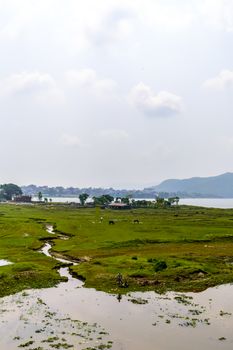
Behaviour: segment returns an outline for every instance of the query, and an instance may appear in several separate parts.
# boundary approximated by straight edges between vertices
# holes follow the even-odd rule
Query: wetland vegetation
[[[52,244],[52,253],[57,256],[80,262],[80,264],[68,267],[72,274],[85,280],[85,286],[112,293],[118,293],[123,294],[132,291],[143,291],[154,290],[160,293],[170,290],[183,292],[204,290],[208,287],[233,281],[233,210],[214,209],[183,206],[167,208],[154,208],[123,210],[122,211],[94,208],[77,208],[67,205],[24,205],[2,204],[0,208],[0,260],[8,260],[14,264],[0,267],[0,296],[8,295],[29,288],[49,287],[57,284],[63,277],[59,275],[58,270],[62,263],[41,254],[40,250],[47,240]],[[55,234],[49,234],[46,230],[46,225],[53,225]],[[114,221],[114,225],[109,225],[109,221]]]

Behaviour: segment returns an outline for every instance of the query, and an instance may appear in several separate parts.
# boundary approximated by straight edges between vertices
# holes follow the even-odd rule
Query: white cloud
[[[32,17],[33,18],[36,10],[35,6],[33,6],[32,2],[30,3],[24,0],[20,2],[10,1],[0,3],[1,8],[0,9],[4,20],[3,22],[1,17],[0,38],[6,38],[9,40],[18,38],[21,32],[24,27],[33,23]]]
[[[233,4],[232,0],[205,0],[200,2],[200,4],[199,8],[200,14],[206,23],[214,28],[231,32],[232,30],[233,32]]]
[[[34,100],[40,103],[59,104],[64,103],[65,99],[63,91],[58,87],[55,80],[51,75],[46,73],[41,73],[36,71],[34,72],[24,72],[16,74],[13,74],[0,81],[0,97],[9,97],[24,96],[28,98],[34,98]]]
[[[160,117],[169,116],[178,113],[182,112],[182,101],[181,97],[166,91],[162,91],[157,94],[154,93],[152,89],[148,86],[141,82],[133,87],[129,95],[129,100],[132,105],[145,114],[149,116],[156,117]]]
[[[76,0],[69,0],[68,2],[64,0],[59,1],[55,0],[42,0],[38,1],[28,0],[12,0],[4,1],[4,5],[0,0],[0,40],[3,39],[15,41],[24,37],[30,40],[34,40],[34,37],[52,41],[53,45],[57,44],[68,52],[76,53],[86,49],[93,45],[111,44],[118,40],[124,40],[132,31],[131,10],[125,9],[126,6],[122,0],[100,0],[96,1],[90,0],[81,3]]]
[[[207,88],[220,89],[228,88],[232,86],[233,86],[233,71],[227,70],[223,70],[215,77],[207,80],[204,82],[203,87]]]
[[[190,27],[193,23],[195,19],[196,14],[196,10],[192,3],[193,2],[184,2],[170,1],[169,3],[166,1],[162,1],[146,0],[142,2],[138,2],[133,6],[137,9],[137,13],[141,21],[144,25],[148,25],[153,28],[155,28],[164,32],[174,32],[181,31]]]
[[[56,84],[53,78],[49,74],[36,72],[24,72],[17,74],[13,74],[0,81],[0,91],[1,95],[10,95],[34,93],[39,91],[52,89],[56,87]]]
[[[42,0],[38,1],[26,0],[7,0],[0,8],[0,39],[11,41],[25,40],[32,43],[35,38],[43,44],[46,40],[51,41],[53,47],[57,45],[68,54],[75,54],[79,51],[84,51],[93,46],[113,45],[118,42],[121,45],[125,42],[129,43],[129,37],[132,43],[135,41],[137,30],[141,31],[143,26],[148,26],[165,31],[183,30],[189,26],[193,21],[194,13],[192,3],[190,5],[168,4],[160,0],[156,1],[152,0],[139,1],[123,0],[100,0],[96,1],[90,0],[81,3],[76,0],[63,1],[51,0]]]
[[[100,136],[103,138],[105,138],[114,141],[120,141],[127,140],[129,137],[128,133],[124,130],[120,129],[105,129],[100,132]]]
[[[93,26],[88,28],[87,33],[89,40],[93,43],[97,45],[111,44],[119,40],[125,40],[132,33],[133,29],[133,23],[134,15],[133,11],[123,8],[118,7],[109,12],[107,15],[100,17],[99,22]]]
[[[91,69],[83,69],[81,70],[72,70],[68,71],[65,75],[67,83],[72,87],[76,87],[89,90],[91,92],[99,96],[109,94],[113,94],[115,89],[117,85],[115,81],[111,79],[103,78],[105,79],[100,79],[95,71]]]
[[[67,134],[63,134],[61,138],[61,141],[63,145],[73,147],[82,147],[83,145],[82,141],[81,140],[78,136]]]
[[[0,41],[1,55],[0,78],[0,115],[2,131],[0,153],[3,175],[7,181],[40,182],[83,185],[129,183],[139,184],[177,175],[196,173],[202,168],[206,171],[213,158],[213,163],[229,167],[230,149],[226,158],[224,147],[216,152],[219,134],[230,135],[229,126],[232,110],[230,98],[210,99],[199,94],[197,87],[208,78],[213,78],[220,72],[219,60],[223,67],[233,71],[230,61],[233,50],[230,44],[232,33],[225,33],[232,28],[233,0],[142,0],[87,0],[82,2],[75,0],[0,0]],[[10,155],[20,160],[23,165],[17,173],[9,165]],[[218,87],[231,85],[231,78],[220,77],[211,84]],[[188,118],[165,118],[181,111],[183,97]],[[46,165],[52,163],[46,172],[39,172],[37,165],[43,156]],[[146,122],[146,116],[156,119],[156,126]],[[195,142],[200,126],[204,133]],[[173,150],[172,156],[166,156],[164,149]],[[196,163],[192,161],[198,151],[201,155]],[[212,133],[208,133],[210,123],[215,126]],[[175,151],[173,134],[177,135]],[[67,101],[64,108],[60,103],[64,103],[64,94]],[[35,131],[44,138],[34,137]],[[74,70],[67,72],[65,80],[64,74],[69,68]],[[131,107],[125,98],[128,94]],[[189,146],[182,152],[184,143]],[[132,181],[132,171],[137,177]],[[139,169],[140,162],[146,165]],[[221,113],[226,119],[218,118]]]
[[[26,0],[10,0],[6,1],[0,0],[0,40],[4,38],[8,41],[15,41],[25,39],[29,42],[40,39],[42,44],[47,40],[61,48],[66,50],[66,53],[77,53],[77,50],[84,50],[89,49],[91,45],[111,45],[118,41],[122,44],[127,38],[132,38],[134,43],[136,36],[136,31],[148,26],[166,32],[182,31],[201,21],[209,25],[229,31],[233,31],[233,4],[232,0],[192,0],[188,1],[136,0],[100,0],[96,1],[90,0],[81,3],[76,0],[62,1],[52,0],[42,0],[38,1]]]
[[[65,98],[64,91],[58,87],[55,80],[51,75],[46,73],[41,73],[36,71],[34,72],[24,72],[16,74],[13,74],[1,80],[0,81],[0,97],[5,98],[13,98],[20,97],[29,98],[33,101],[40,104],[53,105],[60,105],[65,103]]]
[[[58,106],[63,105],[66,103],[66,99],[64,91],[58,87],[54,87],[47,90],[42,91],[36,95],[36,101],[43,104],[50,105],[55,105],[53,106],[60,105]]]

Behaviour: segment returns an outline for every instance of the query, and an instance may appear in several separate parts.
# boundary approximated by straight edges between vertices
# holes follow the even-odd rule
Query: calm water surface
[[[0,259],[0,268],[2,266],[11,265],[12,263],[10,261],[2,259]]]
[[[113,342],[112,350],[188,350],[204,349],[209,350],[216,350],[220,349],[229,350],[233,348],[233,334],[232,330],[233,324],[233,286],[229,285],[213,288],[199,294],[189,293],[180,297],[186,301],[180,304],[179,299],[180,294],[174,293],[168,293],[162,296],[152,292],[148,293],[135,293],[129,296],[123,296],[120,302],[115,296],[84,288],[81,282],[69,276],[68,272],[66,268],[61,270],[61,274],[69,278],[68,282],[59,284],[57,288],[29,291],[25,294],[21,293],[1,299],[0,304],[0,349],[17,350],[19,345],[24,344],[31,340],[34,347],[25,347],[32,349],[51,349],[50,344],[44,341],[55,336],[59,338],[59,343],[63,338],[74,349],[96,349],[101,344],[108,344],[108,340]],[[148,304],[140,305],[132,303],[133,298],[143,298]],[[92,334],[93,324],[97,324]],[[77,329],[81,322],[84,326]],[[91,334],[91,337],[85,337],[85,334]],[[88,331],[84,328],[88,326]]]
[[[187,199],[180,199],[180,204],[190,205],[206,207],[218,208],[222,208],[224,209],[229,208],[233,208],[233,198],[220,198],[222,199],[216,198],[191,198]]]
[[[180,204],[189,205],[218,208],[233,208],[233,198],[220,198],[222,199],[216,198],[189,198],[185,199],[180,199]],[[80,202],[78,198],[74,197],[52,197],[52,202],[68,203],[73,202],[78,203]],[[154,200],[154,198],[150,198],[150,199],[146,198],[146,200]],[[35,196],[34,201],[38,200]],[[91,199],[90,199],[86,202],[91,201]]]

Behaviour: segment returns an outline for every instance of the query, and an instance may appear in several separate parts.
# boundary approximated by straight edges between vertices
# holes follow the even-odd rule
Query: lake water
[[[180,204],[189,205],[218,208],[233,208],[233,198],[220,198],[222,199],[216,198],[189,198],[185,199],[180,199]],[[79,203],[79,199],[76,197],[52,197],[52,202],[68,203],[72,202]],[[148,199],[148,198],[145,200],[155,200],[153,199]],[[38,198],[34,198],[35,201]],[[89,199],[90,203],[91,199]]]
[[[67,282],[61,283],[55,288],[28,291],[0,299],[0,349],[15,350],[21,345],[27,349],[38,349],[49,350],[51,345],[62,344],[68,344],[72,350],[96,349],[107,349],[100,345],[108,346],[112,342],[112,350],[220,350],[233,350],[233,334],[232,330],[233,324],[233,286],[227,285],[209,289],[201,293],[188,293],[184,295],[177,293],[168,293],[162,296],[152,292],[146,293],[132,293],[131,295],[123,296],[120,303],[116,296],[84,288],[82,283],[69,275],[67,268],[62,268],[60,274],[69,278]],[[134,299],[146,304],[133,304]],[[31,347],[24,345],[33,342]],[[68,348],[61,345],[60,349]]]
[[[172,292],[160,295],[153,292],[141,293],[133,293],[123,296],[112,295],[85,288],[84,284],[70,275],[68,267],[64,267],[59,270],[60,275],[67,278],[67,282],[60,283],[57,287],[46,289],[26,291],[0,299],[0,349],[15,350],[19,348],[48,350],[52,348],[78,350],[95,350],[111,348],[113,350],[202,350],[233,350],[233,345],[233,285],[224,285],[214,288],[210,288],[201,293],[188,293],[184,294]],[[51,258],[51,245],[46,242],[41,252]],[[49,225],[47,232],[53,235],[53,228]],[[62,259],[59,261],[70,262]]]
[[[180,199],[179,205],[180,204],[190,205],[206,207],[218,208],[222,208],[224,209],[229,208],[233,208],[233,198],[189,198],[187,199]]]
[[[63,203],[72,203],[70,202],[76,203],[80,203],[79,198],[77,197],[48,197],[48,200],[52,199],[52,202]],[[34,197],[33,196],[32,201],[38,201],[38,197]]]

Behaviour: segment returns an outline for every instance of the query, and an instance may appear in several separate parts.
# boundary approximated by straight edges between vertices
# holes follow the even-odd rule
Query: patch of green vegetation
[[[185,206],[162,209],[154,208],[136,209],[120,211],[73,208],[67,205],[39,205],[21,206],[1,204],[0,209],[0,259],[7,259],[14,264],[0,267],[0,296],[6,295],[29,288],[52,287],[62,279],[56,269],[61,265],[56,261],[38,252],[46,240],[54,240],[52,249],[55,254],[80,261],[79,265],[68,267],[74,275],[82,277],[86,286],[109,292],[122,294],[132,291],[139,291],[154,290],[161,293],[168,290],[183,291],[201,291],[208,287],[233,281],[233,227],[232,222],[233,210],[198,208]],[[56,235],[50,235],[45,231],[46,224],[54,224]],[[134,218],[140,220],[140,225],[133,225]],[[119,272],[122,276],[122,283],[116,280]],[[62,234],[69,236],[68,240],[61,239]],[[108,225],[111,220],[115,221],[115,225]]]
[[[219,315],[221,316],[225,316],[226,315],[228,316],[233,315],[231,313],[222,311],[221,309]]]
[[[33,341],[29,341],[25,343],[19,345],[19,347],[27,347],[33,344],[35,342]]]
[[[165,261],[161,260],[159,261],[157,261],[154,268],[155,270],[155,272],[163,271],[163,270],[167,269],[167,263]]]
[[[73,345],[66,343],[60,343],[60,342],[56,344],[50,344],[51,347],[55,349],[68,349],[73,348]]]
[[[30,288],[50,287],[62,280],[55,268],[57,263],[54,259],[45,258],[41,253],[37,251],[41,248],[43,244],[40,239],[48,235],[39,221],[29,219],[34,210],[27,208],[18,210],[19,207],[14,205],[0,205],[0,212],[3,214],[0,223],[0,259],[5,259],[11,261],[11,265],[4,266],[0,267],[0,297]]]
[[[42,342],[53,343],[54,341],[58,341],[60,339],[56,336],[54,337],[50,337],[44,340],[42,340]]]
[[[135,298],[131,299],[127,299],[130,301],[135,304],[143,305],[148,303],[148,300],[140,298]]]

